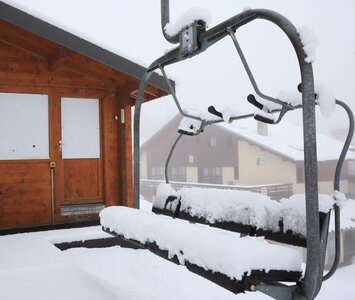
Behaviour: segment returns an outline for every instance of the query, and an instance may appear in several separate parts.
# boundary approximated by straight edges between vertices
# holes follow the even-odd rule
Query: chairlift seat
[[[281,199],[280,201],[272,200],[267,196],[257,193],[246,191],[218,189],[214,188],[182,188],[177,192],[168,184],[159,184],[156,196],[153,206],[153,212],[176,218],[183,219],[191,222],[204,224],[222,229],[240,233],[251,236],[263,236],[268,239],[286,244],[303,247],[307,247],[306,236],[306,224],[305,205],[303,199]],[[330,196],[323,195],[320,199],[320,227],[326,215],[330,211],[334,203]]]
[[[238,234],[206,226],[190,223],[185,221],[126,207],[107,207],[100,214],[101,225],[106,232],[140,247],[148,249],[154,253],[177,264],[184,265],[191,271],[212,281],[235,293],[239,293],[250,289],[252,285],[265,281],[269,282],[280,281],[298,282],[302,277],[301,264],[302,260],[299,252],[288,247],[270,244],[262,238],[247,237],[241,238]]]

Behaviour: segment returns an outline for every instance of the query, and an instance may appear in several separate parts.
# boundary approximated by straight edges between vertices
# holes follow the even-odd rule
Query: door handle
[[[59,140],[59,152],[62,152],[62,142],[63,141]]]

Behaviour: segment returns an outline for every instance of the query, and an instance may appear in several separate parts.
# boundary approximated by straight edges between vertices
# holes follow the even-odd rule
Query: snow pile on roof
[[[207,26],[211,23],[212,18],[210,14],[206,9],[196,7],[191,9],[186,12],[179,18],[173,23],[171,22],[166,24],[166,25],[164,29],[167,35],[171,37],[172,37],[178,34],[183,29],[194,23],[195,21],[202,20],[206,23],[206,27]]]
[[[257,133],[257,122],[253,119],[245,119],[243,120],[236,121],[232,124],[220,123],[217,125],[241,137],[245,140],[286,158],[293,161],[304,161],[303,144],[303,128],[283,121],[276,125],[268,125],[268,135],[264,136]],[[337,140],[322,134],[317,133],[317,155],[318,161],[338,160],[340,154],[343,147],[343,143]],[[348,159],[355,159],[355,152],[349,151],[346,157]]]
[[[319,45],[319,42],[317,37],[312,29],[306,26],[302,26],[297,29],[298,32],[300,36],[301,41],[303,45],[303,48],[306,54],[305,62],[309,63],[313,63],[315,61],[316,57],[316,50]]]
[[[305,200],[303,195],[295,195],[287,199],[282,199],[278,202],[270,199],[270,197],[257,193],[236,190],[205,188],[182,188],[177,192],[171,188],[169,184],[162,183],[158,187],[154,207],[161,209],[165,209],[165,202],[170,192],[176,199],[170,202],[166,209],[174,211],[180,201],[180,211],[185,212],[194,217],[205,219],[210,223],[221,222],[232,222],[241,224],[254,226],[258,229],[270,230],[276,232],[280,230],[279,221],[283,220],[283,232],[290,230],[295,234],[299,234],[305,237],[306,232]],[[330,195],[319,195],[319,211],[326,213],[333,207],[334,201]]]
[[[127,238],[135,240],[145,244],[155,242],[160,249],[168,251],[170,257],[176,256],[182,265],[187,261],[214,272],[219,272],[226,275],[231,278],[241,279],[245,273],[249,274],[253,270],[278,270],[301,271],[301,258],[299,252],[289,248],[275,245],[268,244],[263,238],[249,238],[251,237],[240,238],[237,234],[208,227],[191,224],[185,221],[175,219],[159,215],[151,214],[138,210],[125,207],[107,207],[100,214],[101,223],[103,227]]]

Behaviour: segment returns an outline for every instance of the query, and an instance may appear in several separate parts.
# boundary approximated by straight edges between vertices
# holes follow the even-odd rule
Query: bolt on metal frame
[[[154,70],[160,69],[166,78],[164,67],[197,55],[206,50],[220,40],[227,36],[231,37],[247,72],[256,93],[262,98],[279,104],[290,109],[297,108],[261,93],[259,90],[234,34],[237,29],[256,19],[263,19],[271,22],[278,26],[286,35],[292,44],[296,53],[301,74],[302,90],[303,125],[304,145],[305,184],[307,232],[307,255],[305,275],[301,282],[293,286],[286,286],[280,283],[271,283],[263,282],[254,288],[276,299],[314,299],[319,292],[323,279],[323,274],[329,219],[328,215],[324,226],[320,230],[319,221],[318,188],[316,129],[315,118],[314,81],[312,64],[305,62],[306,54],[295,26],[285,17],[273,11],[264,9],[253,9],[243,12],[198,35],[199,48],[188,55],[181,55],[179,47],[172,50],[156,60],[149,66],[141,81],[135,105],[134,120],[134,206],[139,209],[140,155],[140,116],[142,100],[147,83]],[[168,41],[175,44],[179,42],[179,36],[168,37],[163,29],[169,21],[169,0],[161,0],[162,22],[163,34]],[[175,102],[180,112],[184,116],[201,120],[202,127],[219,121],[205,122],[199,118],[185,113],[181,108],[169,80],[166,81],[171,91]],[[337,256],[331,270],[324,279],[329,278],[334,272],[339,260]],[[339,221],[339,209],[335,209],[336,220]],[[181,136],[174,142],[174,149]],[[339,171],[335,181],[339,182]],[[342,162],[337,164],[341,169]],[[336,248],[340,243],[336,240]],[[253,115],[246,115],[242,117],[250,117]],[[344,105],[337,103],[347,110]],[[241,118],[236,116],[234,120]],[[172,152],[169,155],[168,164]]]

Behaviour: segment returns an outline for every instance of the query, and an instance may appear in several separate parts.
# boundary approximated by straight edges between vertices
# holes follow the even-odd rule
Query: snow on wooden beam
[[[257,270],[267,272],[271,270],[301,272],[301,254],[297,251],[283,246],[271,245],[261,238],[251,238],[247,237],[241,238],[237,234],[220,230],[205,226],[195,225],[188,222],[125,207],[110,207],[104,209],[100,214],[101,225],[108,231],[143,244],[156,245],[160,251],[166,251],[169,258],[175,257],[181,265],[191,264],[213,272],[217,272],[227,276],[232,279],[242,280],[243,276]]]
[[[153,211],[160,214],[168,215],[193,222],[206,224],[211,226],[245,234],[252,236],[264,236],[272,240],[297,246],[306,247],[306,225],[305,202],[304,197],[295,195],[289,199],[282,199],[279,201],[271,200],[270,197],[257,193],[245,191],[226,189],[223,190],[214,188],[182,188],[177,192],[168,184],[163,183],[158,186],[155,200],[153,204]],[[334,201],[330,195],[320,195],[320,216],[321,220],[333,207]]]

